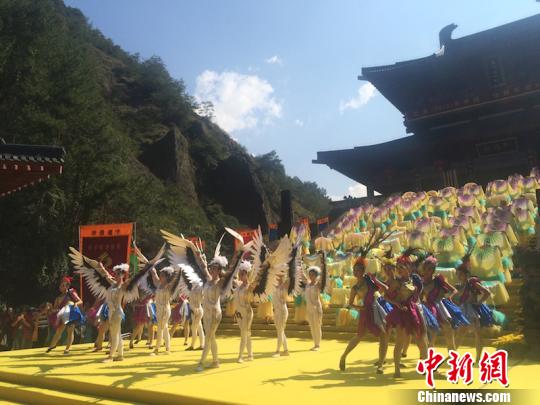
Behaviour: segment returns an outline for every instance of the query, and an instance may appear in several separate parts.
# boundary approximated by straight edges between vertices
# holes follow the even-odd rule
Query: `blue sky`
[[[184,80],[189,92],[200,99],[214,101],[216,120],[254,155],[276,150],[290,175],[317,182],[333,197],[361,193],[363,189],[352,180],[324,166],[311,164],[317,151],[349,148],[382,142],[405,136],[401,114],[385,99],[368,85],[356,79],[362,67],[380,65],[429,55],[438,49],[438,30],[452,22],[458,25],[453,37],[459,37],[539,13],[540,4],[532,0],[400,0],[277,1],[217,0],[178,1],[170,0],[65,0],[66,4],[81,9],[92,24],[128,52],[138,53],[144,58],[156,55],[162,58],[172,76]]]

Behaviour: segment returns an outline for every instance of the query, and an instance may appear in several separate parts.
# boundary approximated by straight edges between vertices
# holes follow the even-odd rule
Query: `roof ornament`
[[[452,23],[444,27],[440,30],[439,35],[440,48],[438,52],[436,52],[436,56],[441,56],[445,54],[446,45],[450,43],[452,40],[452,34],[454,30],[458,27],[456,24]]]

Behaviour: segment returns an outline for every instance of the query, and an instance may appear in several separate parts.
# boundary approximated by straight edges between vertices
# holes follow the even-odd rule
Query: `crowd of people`
[[[63,278],[55,302],[17,311],[6,309],[2,315],[2,342],[11,350],[47,345],[49,353],[60,344],[65,345],[64,354],[68,355],[73,341],[94,341],[94,352],[103,350],[103,342],[108,337],[109,347],[105,361],[123,361],[124,339],[128,332],[130,349],[144,339],[154,355],[171,353],[171,336],[182,329],[186,350],[201,350],[197,371],[219,366],[217,331],[222,318],[222,307],[237,320],[240,335],[238,362],[254,360],[251,332],[255,303],[260,317],[274,320],[276,332],[276,357],[289,355],[286,331],[290,301],[295,303],[295,321],[308,323],[313,342],[312,351],[317,352],[323,343],[322,326],[324,304],[339,305],[337,326],[357,322],[357,332],[347,345],[339,361],[339,368],[344,371],[348,354],[370,333],[379,339],[379,358],[375,365],[375,373],[383,373],[390,337],[395,339],[393,353],[394,375],[398,377],[410,343],[416,344],[423,359],[441,334],[448,350],[456,350],[467,333],[474,334],[477,360],[483,351],[482,331],[495,325],[505,326],[505,315],[496,308],[510,299],[504,286],[512,281],[514,247],[529,244],[534,234],[538,216],[536,191],[539,187],[540,172],[535,168],[528,177],[516,175],[481,186],[470,182],[459,189],[448,187],[438,191],[412,192],[389,197],[379,206],[366,205],[349,210],[327,233],[313,240],[305,224],[296,225],[290,234],[272,243],[265,243],[260,228],[248,243],[233,230],[226,228],[226,233],[236,239],[236,249],[230,261],[220,253],[222,237],[209,263],[201,244],[162,230],[166,244],[153,259],[148,259],[138,250],[140,269],[131,269],[124,263],[110,269],[72,248],[69,254],[76,272],[83,278],[93,297],[92,303],[82,302],[68,277]]]

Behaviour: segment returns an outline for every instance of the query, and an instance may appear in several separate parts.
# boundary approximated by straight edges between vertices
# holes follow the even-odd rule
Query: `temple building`
[[[351,149],[318,152],[313,163],[325,165],[367,186],[368,196],[372,196],[375,190],[384,195],[396,192],[437,189],[449,186],[457,187],[471,181],[481,184],[516,173],[528,175],[532,167],[538,164],[540,140],[540,14],[460,38],[452,39],[452,32],[457,26],[452,24],[442,29],[439,35],[440,49],[434,54],[423,58],[399,62],[392,65],[363,68],[359,79],[368,81],[403,114],[405,129],[409,136],[376,145],[358,146]]]
[[[26,187],[36,184],[48,179],[53,175],[62,173],[65,153],[62,147],[6,144],[0,137],[0,197],[7,196],[14,192],[19,191]]]

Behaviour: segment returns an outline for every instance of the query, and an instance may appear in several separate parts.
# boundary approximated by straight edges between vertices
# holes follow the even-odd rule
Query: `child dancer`
[[[455,287],[448,283],[442,274],[435,275],[435,271],[437,263],[437,259],[432,256],[428,256],[424,261],[422,266],[423,270],[423,283],[424,287],[423,294],[425,305],[436,318],[446,339],[447,349],[452,350],[456,349],[454,328],[470,325],[468,321],[464,316],[462,312],[451,300],[453,296],[458,292]],[[430,335],[430,347],[435,346],[436,333]]]
[[[310,349],[313,351],[319,351],[322,337],[322,313],[321,293],[326,292],[327,287],[329,284],[328,275],[326,269],[326,254],[321,251],[321,264],[322,270],[317,266],[312,266],[307,269],[307,277],[302,271],[301,275],[304,279],[306,283],[304,287],[304,292],[306,300],[306,316],[309,324],[314,346]]]
[[[94,346],[93,352],[98,352],[102,350],[103,343],[105,336],[109,329],[108,306],[104,300],[97,300],[95,306],[97,306],[96,316],[97,330],[98,331]]]
[[[189,295],[190,307],[192,317],[191,326],[191,333],[192,337],[190,346],[185,350],[203,350],[205,343],[205,334],[202,323],[203,315],[204,313],[202,305],[203,299],[203,292],[202,285],[198,286],[196,284],[192,289]],[[199,345],[196,349],[197,338],[199,341]]]
[[[300,276],[302,272],[302,246],[300,246],[300,237],[291,251],[289,260],[287,264],[287,271],[286,275],[277,274],[277,284],[272,303],[274,308],[275,320],[275,326],[277,334],[277,347],[273,357],[280,357],[280,355],[289,356],[289,354],[285,332],[289,313],[287,303],[289,296],[293,295],[297,298],[302,299],[302,288],[303,278]],[[281,347],[283,345],[283,352],[280,353]]]
[[[136,300],[133,305],[133,322],[134,324],[129,345],[130,349],[134,349],[134,344],[138,344],[139,341],[142,340],[143,332],[146,325],[148,335],[147,340],[147,344],[151,349],[152,343],[153,327],[152,322],[155,315],[152,304],[152,297],[148,295],[146,297]]]
[[[142,289],[149,293],[153,293],[156,306],[157,330],[157,337],[156,346],[152,355],[157,355],[161,346],[162,341],[164,341],[165,347],[165,354],[170,354],[170,337],[168,324],[171,313],[170,301],[178,295],[179,271],[175,271],[172,267],[168,266],[161,269],[158,274],[154,266],[149,272],[151,279],[150,283],[147,277],[142,277],[140,285]]]
[[[314,345],[311,349],[313,351],[319,351],[322,335],[322,305],[320,297],[322,289],[319,280],[321,273],[320,267],[313,266],[308,269],[308,282],[305,288],[305,294],[307,306],[306,307],[306,313]]]
[[[476,277],[471,277],[468,261],[464,260],[457,270],[458,279],[460,283],[459,295],[459,303],[465,315],[470,322],[469,326],[462,328],[458,331],[458,342],[456,348],[461,343],[461,339],[472,329],[475,338],[476,354],[476,362],[479,362],[483,347],[481,332],[483,327],[489,327],[494,324],[493,313],[491,309],[485,304],[486,300],[492,295],[489,290],[481,284],[481,280]]]
[[[425,332],[420,312],[416,303],[421,289],[419,285],[414,283],[411,274],[412,261],[408,255],[403,255],[398,258],[397,265],[397,270],[398,276],[390,286],[385,297],[391,303],[393,307],[387,317],[388,327],[396,327],[396,341],[394,349],[394,364],[395,368],[394,377],[400,377],[400,360],[402,356],[403,349],[410,336],[415,336],[420,350],[420,355],[423,360],[427,355],[427,342],[425,338]]]
[[[106,270],[102,263],[95,261],[84,256],[74,248],[70,248],[71,253],[69,255],[75,268],[77,269],[76,273],[80,274],[85,280],[91,292],[99,298],[104,299],[108,309],[110,348],[108,358],[103,361],[106,362],[119,361],[123,360],[123,344],[121,334],[121,324],[125,316],[122,305],[126,303],[132,302],[138,298],[138,284],[147,271],[160,261],[160,259],[148,263],[146,267],[135,276],[132,280],[128,282],[129,272],[129,265],[125,264],[118,265],[113,267],[113,276]],[[118,351],[118,357],[114,357]]]
[[[189,302],[187,297],[180,297],[178,302],[174,308],[172,309],[171,318],[172,323],[170,331],[170,336],[174,338],[174,335],[178,329],[183,328],[184,341],[184,345],[187,346],[190,333],[191,312]]]
[[[272,302],[274,315],[274,319],[277,336],[277,346],[273,357],[280,357],[280,355],[289,356],[286,336],[285,331],[289,313],[287,303],[289,292],[290,280],[284,276],[281,275],[276,278],[278,284],[274,293]],[[283,347],[283,352],[280,353],[281,347]]]
[[[240,345],[239,354],[237,362],[242,364],[244,350],[247,349],[247,361],[253,361],[253,355],[251,341],[251,326],[253,318],[253,311],[250,297],[251,291],[248,275],[252,271],[251,264],[247,261],[241,261],[238,267],[238,273],[240,284],[234,291],[234,301],[237,314],[238,324],[240,331]]]
[[[291,251],[291,247],[288,237],[282,238],[276,250],[267,256],[268,252],[263,243],[260,227],[252,242],[252,252],[254,259],[253,269],[249,261],[241,261],[238,266],[238,271],[240,282],[234,292],[234,300],[237,312],[238,323],[240,328],[241,338],[238,362],[242,363],[244,350],[247,349],[248,356],[247,361],[253,360],[253,355],[251,341],[251,325],[253,318],[253,311],[251,306],[252,296],[256,297],[259,302],[266,302],[269,296],[275,292],[278,277],[283,275],[287,267]]]
[[[60,284],[59,290],[61,294],[55,299],[53,306],[53,311],[49,316],[50,325],[55,325],[56,329],[54,335],[46,352],[48,353],[54,349],[62,335],[63,331],[67,328],[67,340],[66,347],[64,351],[65,355],[69,354],[70,348],[74,339],[74,330],[76,325],[84,321],[84,317],[79,307],[83,302],[79,297],[76,290],[71,287],[72,277],[64,277]]]
[[[381,297],[380,292],[384,292],[388,290],[388,286],[376,278],[374,274],[365,274],[365,258],[361,256],[354,262],[353,273],[358,282],[351,289],[348,307],[356,307],[359,311],[359,315],[357,335],[351,339],[340,359],[340,370],[344,371],[346,367],[346,360],[347,356],[358,344],[367,332],[371,333],[375,336],[379,338],[379,360],[377,364],[377,373],[382,374],[388,346],[388,337],[386,331],[386,319],[387,313],[391,311],[391,306]],[[362,305],[355,305],[355,301],[358,298]]]
[[[191,344],[186,350],[203,350],[205,343],[205,333],[202,325],[202,321],[204,313],[203,306],[203,286],[210,278],[205,255],[202,249],[202,243],[196,244],[187,239],[175,235],[166,231],[161,230],[162,235],[169,244],[169,249],[168,254],[169,262],[176,266],[180,272],[179,285],[179,290],[182,295],[189,298],[192,321],[191,324],[192,337]],[[199,347],[196,348],[197,339],[199,339]]]

